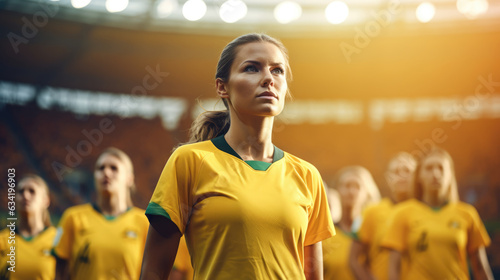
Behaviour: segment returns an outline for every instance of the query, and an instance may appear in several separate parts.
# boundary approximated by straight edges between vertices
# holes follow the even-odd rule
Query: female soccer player
[[[484,248],[490,244],[490,239],[476,210],[473,206],[459,201],[457,185],[455,177],[452,158],[444,149],[436,148],[425,155],[419,162],[416,169],[413,187],[415,199],[411,199],[398,205],[385,236],[382,241],[382,245],[391,249],[389,264],[389,279],[469,279],[468,259],[470,262],[474,279],[493,279]],[[402,254],[408,254],[409,266],[405,274],[400,277],[401,259]]]
[[[338,172],[334,181],[333,189],[339,196],[341,204],[341,218],[335,225],[337,235],[333,238],[328,239],[323,242],[323,257],[324,279],[328,280],[339,279],[343,279],[347,280],[354,279],[354,275],[348,264],[352,238],[351,229],[354,221],[359,218],[363,209],[368,205],[380,201],[380,194],[371,174],[366,168],[359,166],[350,166],[342,169]],[[333,192],[330,189],[328,192],[329,198]]]
[[[59,225],[60,239],[54,249],[54,253],[58,257],[57,270],[57,279],[121,279],[138,279],[140,275],[141,260],[147,235],[148,222],[144,215],[144,210],[132,206],[130,192],[134,185],[133,165],[129,157],[121,150],[114,148],[108,148],[98,157],[95,167],[94,176],[97,193],[97,199],[95,203],[71,207],[65,211]]]
[[[22,178],[17,185],[16,202],[16,209],[19,216],[14,238],[10,238],[10,229],[8,228],[0,232],[0,260],[1,262],[0,279],[35,279],[48,280],[54,279],[55,273],[56,260],[51,254],[51,250],[56,234],[56,229],[52,226],[48,209],[50,204],[49,189],[45,181],[39,176],[30,174]],[[14,254],[15,260],[13,267],[6,261],[10,260],[11,247],[15,247]]]
[[[194,279],[322,279],[321,241],[335,234],[321,177],[314,166],[274,146],[272,142],[272,131],[274,119],[283,109],[288,89],[287,80],[291,75],[286,50],[279,41],[263,34],[248,34],[237,38],[226,46],[221,55],[216,74],[216,90],[228,109],[220,112],[209,112],[192,125],[191,142],[176,149],[166,164],[146,212],[151,224],[143,260],[142,279],[164,279],[170,272],[181,235],[185,234],[194,269]]]
[[[388,271],[389,251],[379,245],[387,230],[387,220],[394,208],[397,204],[406,200],[411,197],[411,183],[417,162],[411,154],[404,152],[400,152],[390,160],[385,175],[386,180],[391,194],[391,198],[384,198],[379,203],[367,207],[363,213],[361,222],[358,228],[352,228],[356,238],[352,243],[350,258],[349,263],[357,279],[374,279],[383,280],[388,279]]]

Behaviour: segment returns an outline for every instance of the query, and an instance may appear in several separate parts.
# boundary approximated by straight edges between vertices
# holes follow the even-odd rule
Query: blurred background
[[[406,151],[418,156],[434,145],[444,147],[454,158],[461,200],[475,205],[494,243],[487,249],[491,265],[498,279],[500,271],[500,71],[500,0],[345,0],[341,1],[305,0],[288,1],[268,0],[108,0],[14,1],[0,0],[0,165],[1,175],[0,228],[6,225],[7,191],[7,169],[14,167],[17,179],[30,172],[40,174],[49,184],[53,193],[51,211],[55,224],[66,207],[90,201],[94,198],[93,165],[100,152],[110,146],[118,147],[130,155],[134,164],[137,190],[133,200],[138,207],[146,207],[161,171],[174,146],[187,140],[188,128],[195,117],[204,109],[211,110],[218,107],[214,85],[216,62],[224,46],[237,36],[250,32],[264,32],[282,40],[289,50],[293,81],[290,85],[292,95],[274,127],[274,141],[277,146],[314,164],[328,183],[340,167],[356,164],[370,169],[384,196],[388,194],[383,174],[389,159],[399,151]]]

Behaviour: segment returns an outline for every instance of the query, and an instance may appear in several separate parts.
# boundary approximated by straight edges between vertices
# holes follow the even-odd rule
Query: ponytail
[[[179,144],[174,150],[182,145],[200,142],[203,141],[210,140],[219,136],[226,134],[229,129],[230,123],[230,116],[228,110],[221,110],[219,111],[207,111],[199,115],[193,122],[189,131],[189,138],[188,142]]]

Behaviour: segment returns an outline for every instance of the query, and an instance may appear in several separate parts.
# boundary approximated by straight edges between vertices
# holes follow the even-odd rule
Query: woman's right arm
[[[153,217],[155,218],[150,217],[151,224],[155,224],[155,228],[151,225],[149,227],[144,253],[141,272],[141,280],[165,280],[169,275],[173,265],[177,251],[181,234],[176,225],[170,220],[161,216]]]
[[[401,259],[402,257],[401,252],[398,251],[391,248],[389,257],[388,274],[389,280],[399,280],[400,278],[401,264]]]
[[[55,280],[65,280],[69,279],[69,275],[67,270],[68,266],[68,262],[67,260],[56,257],[56,273]]]
[[[352,243],[349,256],[349,265],[353,273],[358,280],[371,280],[375,279],[370,270],[367,261],[363,263],[360,262],[360,256],[368,256],[368,250],[367,245],[355,240]]]

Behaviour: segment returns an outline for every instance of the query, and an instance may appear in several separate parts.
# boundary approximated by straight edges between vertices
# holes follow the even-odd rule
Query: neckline
[[[280,149],[274,145],[274,150],[273,159],[272,163],[250,160],[252,161],[244,161],[234,150],[227,142],[223,134],[211,140],[215,147],[222,151],[227,153],[243,161],[255,170],[265,171],[275,162],[283,158],[285,153]]]
[[[103,213],[96,203],[91,203],[91,205],[95,211],[96,211],[101,215],[108,221],[112,221],[123,215],[129,211],[133,207],[128,207],[126,211],[116,216],[111,215],[107,215],[103,214]]]
[[[44,233],[50,226],[46,226],[42,231],[35,235],[26,237],[22,235],[19,231],[17,227],[15,227],[17,228],[13,231],[18,235],[24,240],[28,242],[30,242],[36,238],[37,237]]]

